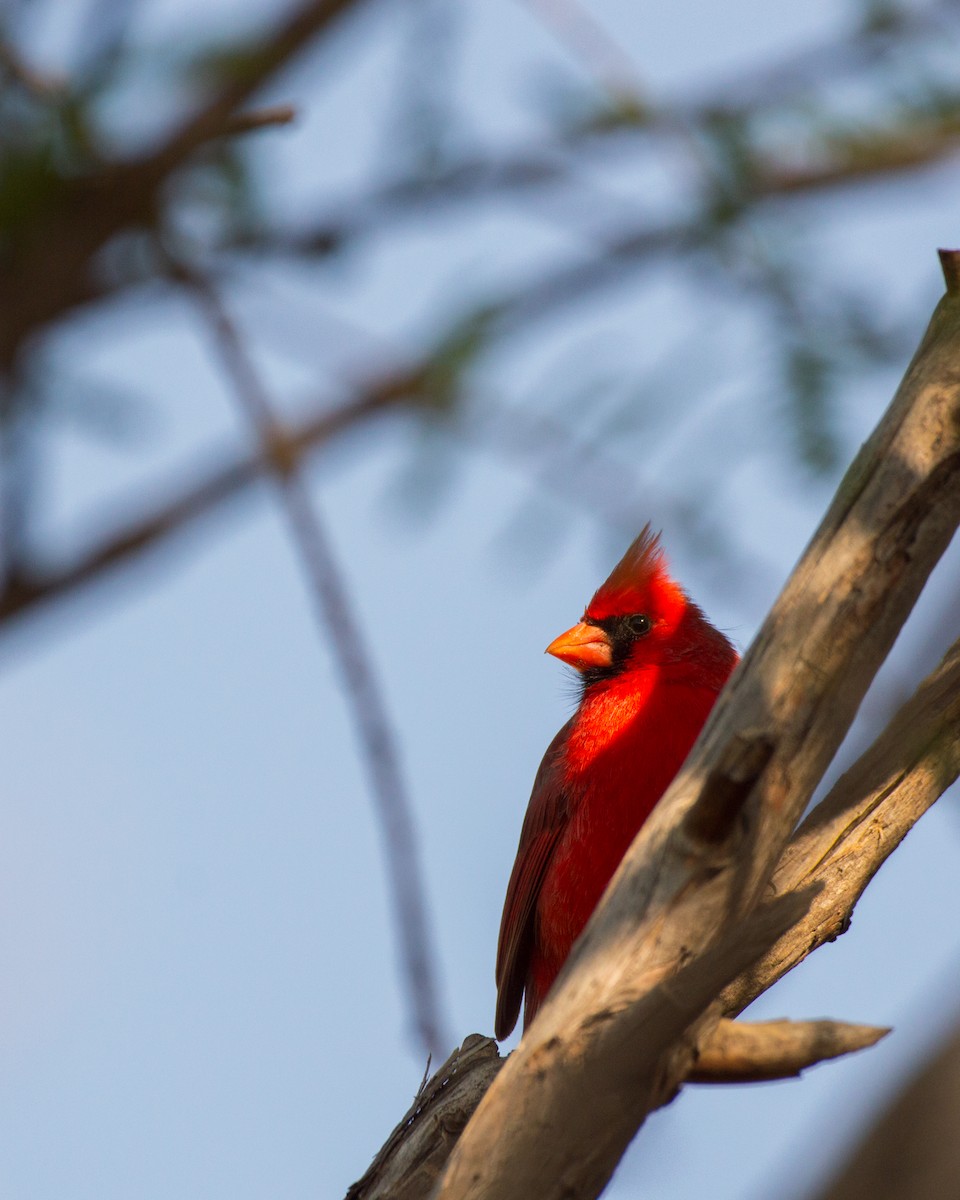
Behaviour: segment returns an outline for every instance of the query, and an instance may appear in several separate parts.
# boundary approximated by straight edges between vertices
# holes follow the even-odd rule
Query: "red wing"
[[[496,967],[497,996],[495,1033],[498,1040],[508,1037],[518,1018],[533,946],[536,905],[552,854],[569,818],[568,798],[561,786],[558,760],[569,731],[569,722],[555,737],[546,751],[536,777],[521,832],[517,855],[506,893],[499,937]]]

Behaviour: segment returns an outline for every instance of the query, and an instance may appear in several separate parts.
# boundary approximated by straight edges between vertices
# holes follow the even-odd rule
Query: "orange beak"
[[[579,623],[555,639],[544,651],[579,670],[610,666],[612,661],[612,648],[607,634],[597,626],[585,623]]]

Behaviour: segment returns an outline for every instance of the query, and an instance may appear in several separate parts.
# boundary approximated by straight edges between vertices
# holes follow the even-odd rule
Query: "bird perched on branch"
[[[528,1027],[631,842],[681,767],[739,656],[727,638],[713,626],[669,574],[659,540],[646,525],[588,605],[581,621],[551,643],[546,651],[578,670],[582,692],[577,711],[551,742],[536,775],[505,900],[496,963],[497,1000],[495,1030],[498,1039],[506,1038],[515,1026],[524,994],[524,1028]]]

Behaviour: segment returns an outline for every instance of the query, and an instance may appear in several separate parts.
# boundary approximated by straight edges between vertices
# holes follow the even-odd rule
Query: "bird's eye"
[[[645,614],[635,614],[626,618],[626,625],[632,635],[637,637],[642,636],[649,632],[652,626],[651,619]]]

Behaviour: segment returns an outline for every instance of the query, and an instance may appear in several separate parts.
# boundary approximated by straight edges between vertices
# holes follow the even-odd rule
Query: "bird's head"
[[[620,674],[627,669],[662,662],[688,610],[696,610],[682,589],[669,575],[658,536],[646,525],[589,603],[580,622],[554,640],[546,651],[578,670],[585,686]]]

